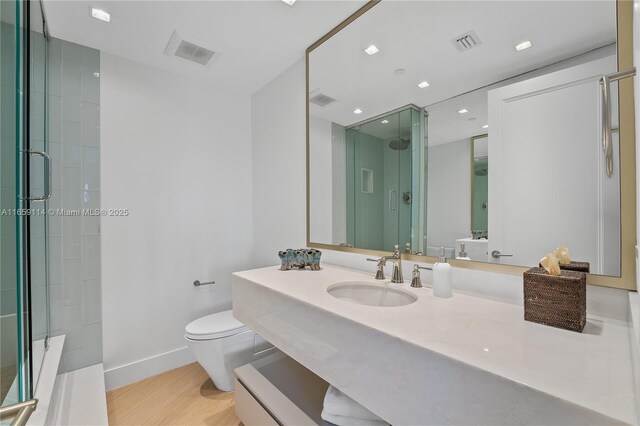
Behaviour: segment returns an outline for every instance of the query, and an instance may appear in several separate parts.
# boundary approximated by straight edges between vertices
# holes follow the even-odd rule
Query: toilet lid
[[[195,320],[188,324],[185,329],[185,333],[186,337],[195,340],[203,340],[214,339],[234,335],[249,329],[243,324],[234,318],[231,310],[221,312],[205,316]]]

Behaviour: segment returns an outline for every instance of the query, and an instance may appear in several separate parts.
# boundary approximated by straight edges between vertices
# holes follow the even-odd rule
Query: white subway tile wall
[[[48,127],[49,151],[52,158],[52,196],[49,202],[49,209],[79,210],[100,208],[100,150],[99,121],[100,83],[100,51],[56,39],[52,39],[49,45],[49,73],[48,96],[49,116]],[[67,336],[63,353],[63,370],[67,372],[102,362],[101,282],[100,277],[100,216],[74,216],[50,215],[49,221],[50,323],[51,336],[63,334]]]

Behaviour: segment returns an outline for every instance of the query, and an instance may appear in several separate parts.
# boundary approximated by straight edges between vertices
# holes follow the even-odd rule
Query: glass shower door
[[[29,116],[28,139],[30,155],[28,159],[29,173],[29,192],[31,213],[29,218],[30,260],[29,264],[30,286],[31,350],[32,372],[32,389],[36,387],[49,336],[49,261],[48,250],[49,225],[48,214],[50,190],[50,164],[47,131],[47,63],[48,41],[45,35],[42,12],[40,2],[29,2],[30,27],[28,40],[29,46],[29,80],[27,85],[29,93]]]
[[[23,3],[15,1],[1,1],[0,7],[0,210],[0,349],[0,395],[2,406],[10,405],[25,399],[29,391],[28,332],[28,297],[27,278],[25,272],[26,258],[26,248],[24,242],[26,219],[20,213],[26,204],[20,198],[23,181],[21,177],[24,170],[20,153],[24,149],[23,126],[24,122],[23,79]]]
[[[403,252],[407,246],[414,252],[419,246],[412,230],[412,221],[417,215],[413,197],[421,188],[414,185],[415,180],[412,163],[416,157],[418,147],[414,148],[421,132],[420,126],[419,113],[413,106],[356,125],[346,128],[346,172],[347,242],[356,247],[376,250],[393,251],[396,243]]]
[[[39,2],[9,1],[0,1],[0,243],[0,400],[3,407],[32,398],[44,355],[48,333],[48,265],[47,256],[48,236],[47,201],[49,190],[49,162],[46,132],[47,117],[46,92],[47,74],[46,39],[43,34],[41,9]]]

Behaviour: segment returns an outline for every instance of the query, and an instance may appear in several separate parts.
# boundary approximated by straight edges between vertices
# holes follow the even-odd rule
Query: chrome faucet
[[[381,280],[385,278],[383,269],[387,261],[392,261],[393,263],[392,277],[391,282],[394,283],[403,283],[404,281],[402,271],[401,258],[401,254],[399,250],[399,247],[396,243],[395,248],[393,255],[389,256],[384,256],[379,259],[366,259],[369,261],[374,261],[378,262],[378,268],[375,279]]]
[[[377,262],[377,269],[375,277],[376,280],[384,280],[385,278],[384,271],[384,267],[386,263],[386,259],[382,258],[378,259],[372,259],[368,258],[367,260],[370,261]]]

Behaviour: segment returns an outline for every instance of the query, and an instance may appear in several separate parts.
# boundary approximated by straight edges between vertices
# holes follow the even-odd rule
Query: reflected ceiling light
[[[297,1],[295,0],[282,0],[282,1],[290,6],[291,6]]]
[[[389,122],[389,121],[385,119],[386,120],[382,120],[381,123],[384,124],[388,124]]]
[[[486,124],[482,126],[483,129],[487,129],[489,126],[490,125]]]
[[[458,109],[458,113],[463,114],[468,112],[468,110],[464,108],[459,110]]]
[[[371,45],[365,49],[364,48],[364,52],[371,56],[379,52],[380,51],[375,45]]]
[[[110,13],[107,12],[101,9],[91,7],[91,15],[92,17],[105,22],[110,22]]]
[[[423,81],[418,84],[418,87],[422,89],[423,88],[425,88],[429,86],[430,85],[427,81]]]
[[[356,108],[353,112],[355,114],[361,114],[363,112],[360,108]]]
[[[529,41],[525,41],[521,43],[516,45],[515,48],[517,51],[521,51],[531,47],[532,45],[533,44]]]

